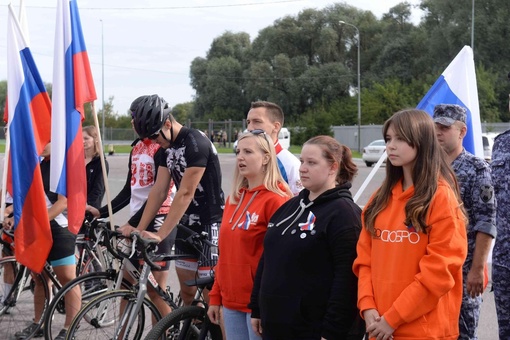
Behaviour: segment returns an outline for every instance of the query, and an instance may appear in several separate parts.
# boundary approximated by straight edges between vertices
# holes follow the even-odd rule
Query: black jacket
[[[105,191],[105,184],[104,184],[102,168],[100,158],[99,156],[95,156],[86,166],[87,190],[87,204],[94,207],[98,209],[101,206]],[[109,170],[109,165],[105,158],[106,173],[108,174]]]
[[[359,312],[356,306],[357,300],[357,279],[352,270],[352,265],[356,255],[356,245],[361,229],[361,209],[353,201],[349,189],[352,185],[348,183],[326,191],[312,202],[308,200],[309,191],[305,189],[278,209],[270,220],[264,242],[264,252],[259,265],[249,306],[252,310],[252,317],[261,318],[265,339],[320,339],[321,336],[327,339],[350,339],[349,335],[354,323],[359,320]],[[358,339],[364,331],[360,330]]]

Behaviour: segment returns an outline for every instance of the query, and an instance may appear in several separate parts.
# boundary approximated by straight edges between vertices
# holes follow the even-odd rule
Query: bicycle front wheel
[[[142,307],[137,314],[133,325],[128,329],[128,320],[130,312],[135,307],[137,300],[136,292],[129,290],[115,290],[98,296],[87,303],[80,311],[73,320],[70,326],[66,338],[75,340],[116,339],[124,339],[135,340],[140,339],[148,333],[152,327],[152,320],[158,321],[162,318],[155,305],[145,296]]]
[[[87,274],[76,278],[69,282],[58,291],[52,300],[45,315],[43,328],[46,340],[50,340],[54,338],[62,328],[66,328],[66,316],[72,316],[77,314],[81,307],[94,298],[104,293],[108,290],[113,290],[118,274],[114,271],[107,271]],[[72,294],[75,289],[80,289],[81,293],[81,304],[77,306],[71,311],[66,311],[65,297],[69,294]],[[122,289],[128,289],[132,286],[127,280],[122,280]]]
[[[159,321],[147,335],[146,340],[182,339],[183,340],[199,339],[210,340],[222,340],[223,338],[219,326],[212,324],[206,314],[206,309],[199,306],[183,306],[172,312]]]

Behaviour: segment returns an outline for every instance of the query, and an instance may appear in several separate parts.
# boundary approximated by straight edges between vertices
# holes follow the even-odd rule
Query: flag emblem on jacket
[[[240,228],[244,230],[248,230],[251,222],[251,217],[249,212],[247,210],[245,221],[238,224],[238,228]]]
[[[311,212],[309,212],[309,214],[305,223],[299,223],[299,227],[301,231],[305,231],[306,230],[310,231],[313,230],[315,225],[314,224],[316,220],[316,216]]]

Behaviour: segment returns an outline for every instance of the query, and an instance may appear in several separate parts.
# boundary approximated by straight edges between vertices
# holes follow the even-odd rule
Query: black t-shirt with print
[[[224,204],[224,195],[221,186],[221,170],[217,151],[215,147],[207,137],[200,130],[184,127],[182,127],[171,147],[165,151],[166,164],[178,191],[186,169],[193,167],[201,167],[205,168],[205,172],[199,183],[195,192],[194,198],[190,204],[181,222],[187,225],[192,225],[196,223],[203,225],[208,225],[221,222]]]

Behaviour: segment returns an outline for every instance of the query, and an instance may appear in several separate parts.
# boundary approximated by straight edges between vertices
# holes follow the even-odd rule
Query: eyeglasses
[[[249,131],[249,132],[256,136],[261,135],[266,141],[268,145],[268,148],[270,151],[271,147],[270,143],[268,139],[269,135],[263,130],[261,129],[255,129],[251,131]]]

